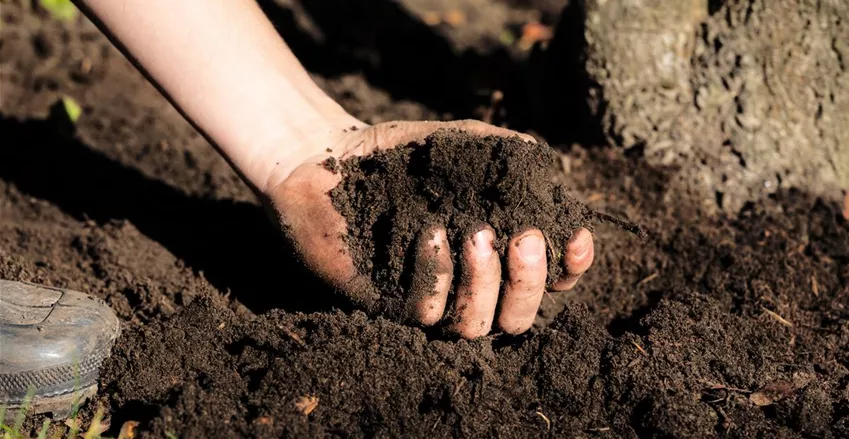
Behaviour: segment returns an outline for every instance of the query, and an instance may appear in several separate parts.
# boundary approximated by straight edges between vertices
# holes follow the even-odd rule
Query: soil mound
[[[562,270],[562,252],[575,229],[589,225],[596,213],[571,195],[565,185],[556,179],[558,154],[546,144],[527,142],[519,138],[481,137],[455,131],[441,130],[427,137],[422,144],[403,145],[364,157],[353,157],[340,164],[344,180],[331,194],[334,205],[348,221],[348,242],[356,265],[361,273],[370,273],[375,287],[381,295],[380,311],[401,318],[405,296],[411,282],[410,274],[415,263],[414,250],[421,234],[433,227],[446,227],[454,261],[464,240],[487,225],[495,229],[497,250],[503,255],[510,236],[531,228],[540,228],[548,242],[548,280],[550,285],[560,277]]]

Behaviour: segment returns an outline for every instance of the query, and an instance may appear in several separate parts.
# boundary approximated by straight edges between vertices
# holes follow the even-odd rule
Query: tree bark
[[[677,189],[700,196],[705,210],[736,212],[747,202],[757,200],[783,187],[796,187],[816,195],[839,199],[849,184],[849,3],[843,0],[726,0],[585,0],[586,69],[590,79],[589,102],[608,142],[627,148],[641,147],[648,162],[657,165],[672,165],[679,168]]]

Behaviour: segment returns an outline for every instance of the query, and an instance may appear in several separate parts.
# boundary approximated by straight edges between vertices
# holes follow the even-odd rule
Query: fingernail
[[[480,257],[487,257],[491,255],[494,251],[493,246],[493,236],[491,231],[487,230],[481,230],[474,235],[474,246],[476,251]]]
[[[575,235],[574,239],[573,244],[570,249],[573,257],[579,259],[583,258],[587,255],[592,244],[592,239],[583,238],[579,240],[577,239],[579,235]]]
[[[543,239],[535,234],[531,234],[521,239],[518,244],[518,251],[522,260],[527,263],[535,263],[544,255],[545,247]]]
[[[427,242],[428,246],[435,249],[437,254],[441,251],[446,239],[445,232],[440,229],[433,231],[431,237]]]

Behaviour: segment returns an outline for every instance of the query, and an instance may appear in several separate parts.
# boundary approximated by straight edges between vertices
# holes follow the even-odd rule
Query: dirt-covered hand
[[[529,136],[476,121],[456,121],[452,122],[388,122],[373,126],[353,127],[340,134],[329,144],[317,146],[310,154],[306,154],[288,175],[281,175],[278,182],[271,181],[265,192],[271,206],[278,214],[283,231],[294,244],[307,266],[331,285],[346,293],[356,302],[368,307],[377,300],[368,275],[357,272],[343,240],[347,230],[345,219],[333,208],[329,192],[341,182],[342,175],[327,170],[323,164],[330,156],[340,160],[422,140],[436,130],[445,128],[462,130],[475,135],[519,136],[528,141],[535,141]],[[503,262],[493,247],[495,236],[491,229],[485,228],[470,238],[458,252],[459,277],[456,281],[452,329],[464,338],[475,338],[489,333],[501,300],[497,326],[509,333],[522,333],[531,327],[545,290],[547,271],[546,243],[541,232],[535,228],[511,237]],[[426,230],[417,248],[416,267],[436,266],[437,270],[418,269],[413,274],[412,288],[428,288],[430,291],[411,291],[409,296],[415,301],[409,305],[411,319],[424,325],[435,325],[444,315],[455,272],[445,228]],[[580,228],[564,251],[563,262],[567,275],[554,285],[557,290],[571,289],[592,263],[594,251],[591,232]],[[417,277],[435,275],[437,279],[426,279],[422,282],[415,281]],[[502,283],[502,263],[506,268],[506,280]]]

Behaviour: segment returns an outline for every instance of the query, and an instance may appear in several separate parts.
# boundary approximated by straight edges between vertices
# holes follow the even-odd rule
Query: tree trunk
[[[628,148],[642,147],[650,164],[680,166],[678,188],[702,197],[704,209],[737,212],[747,201],[754,201],[782,187],[796,187],[816,195],[838,198],[849,183],[849,3],[844,0],[726,0],[585,0],[586,69],[592,85],[589,91],[590,106],[601,122],[606,141]]]

